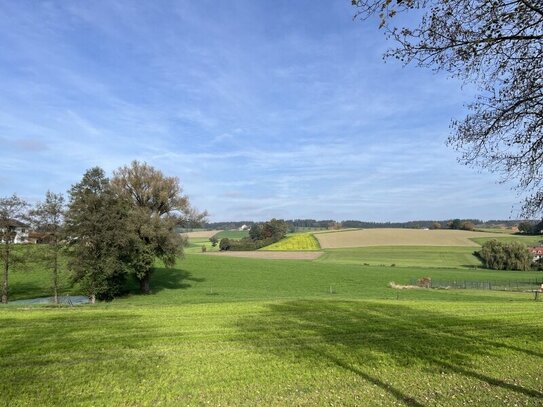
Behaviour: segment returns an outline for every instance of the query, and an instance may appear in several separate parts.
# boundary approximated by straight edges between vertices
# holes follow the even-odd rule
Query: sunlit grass
[[[532,293],[463,290],[394,290],[388,287],[388,281],[407,282],[413,278],[493,280],[542,277],[540,272],[508,272],[416,266],[405,267],[365,266],[350,261],[361,253],[350,251],[319,261],[281,261],[189,255],[172,269],[158,268],[152,278],[153,295],[137,295],[136,283],[130,296],[94,306],[21,308],[14,305],[0,308],[0,344],[0,401],[7,406],[40,405],[169,405],[413,405],[417,406],[506,405],[539,405],[543,400],[541,365],[543,361],[543,302],[534,302]],[[13,274],[13,295],[21,298],[34,293],[19,278],[20,272]],[[40,286],[39,269],[26,276]],[[422,256],[429,262],[436,261],[430,253]]]

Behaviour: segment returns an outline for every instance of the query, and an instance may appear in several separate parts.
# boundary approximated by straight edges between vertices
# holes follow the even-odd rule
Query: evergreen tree
[[[80,283],[93,303],[98,299],[110,299],[121,292],[124,281],[129,269],[129,261],[132,250],[130,244],[132,239],[129,226],[129,209],[127,204],[116,196],[110,188],[110,184],[102,169],[95,167],[85,173],[81,182],[73,186],[70,191],[70,200],[68,210],[66,214],[66,235],[69,247],[67,252],[70,256],[69,266],[72,272],[73,281]]]

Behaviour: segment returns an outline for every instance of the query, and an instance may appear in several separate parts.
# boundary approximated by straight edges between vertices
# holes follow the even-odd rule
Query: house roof
[[[26,228],[30,227],[26,224],[15,219],[8,219],[7,222],[0,222],[4,225],[7,224],[7,226],[12,227],[17,227]]]

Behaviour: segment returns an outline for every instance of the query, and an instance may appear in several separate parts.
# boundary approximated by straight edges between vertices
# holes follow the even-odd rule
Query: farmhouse
[[[13,243],[17,244],[22,243],[26,243],[28,240],[29,230],[29,226],[17,220],[11,219],[7,221],[7,228],[9,232],[15,233]],[[5,231],[4,228],[0,227],[0,234],[3,235]],[[2,240],[1,236],[0,240]]]
[[[530,247],[529,249],[533,256],[533,261],[535,262],[541,259],[543,259],[543,246],[537,246],[535,247]]]

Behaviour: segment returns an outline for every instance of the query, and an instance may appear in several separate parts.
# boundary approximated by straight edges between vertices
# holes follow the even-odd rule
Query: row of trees
[[[256,250],[274,243],[280,240],[285,236],[289,229],[289,228],[286,222],[282,220],[278,220],[274,218],[269,221],[262,224],[253,224],[249,232],[249,237],[236,240],[227,238],[223,238],[219,243],[220,250],[225,251],[229,250],[234,251]]]
[[[150,293],[155,260],[160,258],[167,267],[174,266],[177,257],[183,254],[184,238],[174,229],[198,222],[205,218],[206,213],[200,213],[192,208],[187,197],[183,195],[179,180],[174,177],[168,177],[148,164],[135,161],[129,166],[124,166],[114,171],[112,179],[107,178],[103,169],[96,167],[88,170],[80,182],[71,187],[67,205],[63,195],[47,192],[45,201],[37,203],[30,211],[28,203],[16,196],[0,199],[0,237],[3,248],[1,256],[3,264],[2,303],[8,303],[9,287],[8,283],[9,271],[13,261],[18,259],[13,254],[12,246],[15,238],[15,229],[12,225],[16,221],[29,223],[39,234],[45,243],[43,266],[51,271],[54,300],[58,303],[58,280],[61,255],[66,254],[72,282],[80,284],[93,303],[98,299],[110,299],[122,292],[128,276],[132,276],[139,281],[141,292],[146,294]]]

